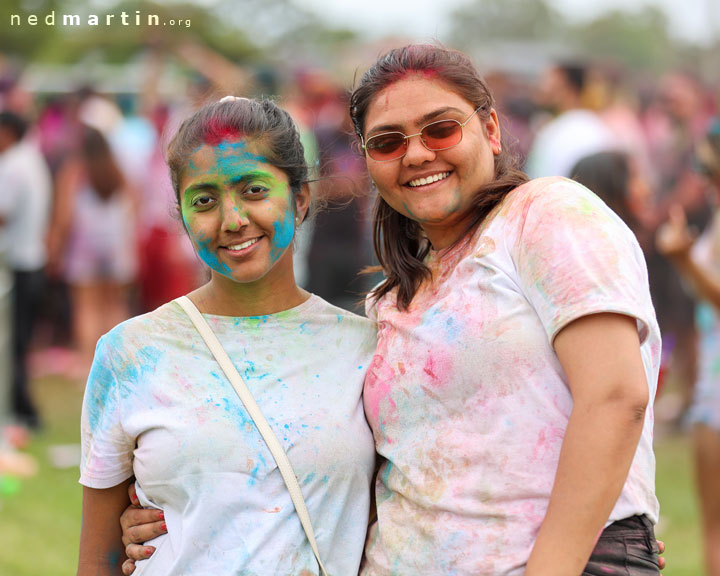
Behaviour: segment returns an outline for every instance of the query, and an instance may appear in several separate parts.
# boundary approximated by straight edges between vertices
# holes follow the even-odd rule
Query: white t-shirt
[[[155,540],[157,550],[150,560],[138,562],[136,574],[181,575],[316,575],[319,570],[282,478],[272,456],[225,375],[179,305],[171,301],[155,311],[120,324],[100,340],[83,402],[81,483],[92,488],[109,488],[135,474],[142,505],[163,508],[169,533]],[[350,575],[358,572],[367,528],[370,486],[375,456],[372,435],[365,420],[361,399],[363,377],[375,347],[375,324],[313,296],[298,307],[273,315],[240,318],[205,315],[286,451],[299,480],[310,514],[323,561],[331,574]]]
[[[565,112],[550,121],[539,130],[533,142],[527,158],[526,171],[532,177],[560,176],[571,177],[571,172],[576,163],[582,158],[600,152],[620,149],[612,132],[599,116],[590,110],[577,109]]]
[[[448,251],[430,254],[428,261],[435,281],[423,283],[407,312],[398,312],[392,292],[368,310],[378,320],[378,348],[366,377],[364,396],[365,413],[373,430],[378,454],[387,459],[381,466],[376,484],[378,520],[370,529],[363,576],[522,575],[548,504],[564,434],[573,404],[567,381],[551,343],[565,325],[580,317],[602,311],[636,317],[652,407],[660,360],[660,335],[651,301],[643,255],[633,234],[599,198],[575,182],[557,177],[534,180],[514,190],[475,234]],[[652,409],[647,410],[642,436],[628,477],[610,521],[644,513],[657,522],[658,505],[654,492],[654,456],[652,450]]]
[[[29,141],[22,141],[9,149],[0,156],[0,215],[6,222],[0,229],[0,252],[5,252],[8,263],[15,271],[35,271],[44,267],[47,258],[45,240],[49,216],[52,188],[50,172],[44,159],[38,149]]]

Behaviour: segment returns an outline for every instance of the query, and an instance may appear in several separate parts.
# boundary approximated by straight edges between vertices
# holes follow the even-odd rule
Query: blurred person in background
[[[597,114],[585,106],[583,99],[587,76],[587,70],[584,65],[577,63],[562,63],[553,66],[546,70],[541,79],[538,91],[538,105],[552,114],[552,118],[539,128],[531,145],[524,168],[530,177],[557,176],[569,177],[572,168],[579,159],[597,152],[609,150],[617,148],[613,134]]]
[[[202,271],[191,244],[174,209],[174,195],[170,178],[163,155],[162,146],[156,144],[143,174],[138,181],[138,186],[143,192],[143,207],[138,212],[139,265],[138,284],[139,291],[138,312],[148,312],[173,299],[192,290],[199,284]],[[161,104],[148,112],[158,134],[162,134],[167,124],[169,111],[168,107]]]
[[[627,71],[619,64],[598,64],[589,69],[584,97],[584,101],[590,109],[595,111],[612,133],[616,148],[632,157],[633,171],[642,173],[642,177],[650,184],[652,175],[648,146],[643,125],[640,119],[640,105],[636,87],[630,85],[627,79]],[[637,214],[638,217],[647,218],[647,211],[643,214]]]
[[[669,222],[658,229],[657,242],[659,251],[671,260],[677,271],[699,298],[694,320],[699,334],[699,350],[698,377],[695,383],[688,418],[693,427],[693,435],[695,450],[696,478],[700,501],[700,513],[702,518],[707,576],[720,576],[720,375],[718,368],[720,361],[720,211],[716,207],[711,224],[696,242],[687,221],[684,210],[679,204],[671,208]],[[696,149],[698,162],[713,188],[717,200],[720,195],[720,120],[715,120],[706,138],[700,141]]]
[[[136,277],[137,267],[136,208],[134,194],[121,170],[108,141],[100,130],[85,124],[82,130],[79,149],[69,157],[59,171],[57,178],[56,204],[50,239],[50,263],[54,270],[60,271],[70,288],[73,334],[78,357],[73,376],[80,378],[87,374],[98,338],[113,326],[129,317],[129,288]]]
[[[361,295],[372,287],[373,278],[358,274],[372,260],[372,247],[370,222],[372,197],[368,197],[369,181],[363,159],[352,147],[352,129],[347,111],[347,93],[326,73],[315,68],[295,73],[294,107],[303,109],[306,124],[310,127],[316,141],[318,163],[316,192],[323,207],[315,216],[307,257],[307,276],[304,287],[339,307],[358,312]]]
[[[43,291],[44,269],[47,262],[46,238],[52,191],[52,184],[49,170],[38,148],[25,137],[28,129],[28,121],[14,113],[6,111],[0,113],[0,241],[12,273],[12,345],[13,357],[11,407],[14,418],[21,424],[33,429],[40,428],[40,417],[30,392],[27,359],[37,312]]]
[[[654,208],[649,213],[648,225],[653,234],[667,218],[669,207],[676,204],[682,207],[690,224],[702,232],[712,218],[711,193],[707,179],[697,170],[695,146],[705,135],[711,116],[704,89],[697,79],[686,73],[677,71],[667,74],[660,79],[657,95],[645,111],[642,118],[646,133],[653,175]],[[695,298],[687,291],[669,261],[651,244],[646,255],[652,295],[663,337],[664,363],[668,367],[667,383],[675,388],[677,401],[668,405],[670,409],[664,417],[678,423],[690,402],[692,384],[697,378],[698,335],[693,320],[695,313]]]
[[[653,241],[646,227],[642,224],[644,216],[652,207],[652,191],[643,171],[633,156],[624,151],[604,151],[580,159],[571,170],[571,178],[587,187],[601,198],[625,223],[635,235],[643,249]]]

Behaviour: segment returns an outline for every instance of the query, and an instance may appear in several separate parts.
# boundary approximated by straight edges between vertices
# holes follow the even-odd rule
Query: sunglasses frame
[[[406,155],[408,148],[408,143],[409,139],[416,136],[420,136],[420,141],[427,150],[432,151],[439,151],[446,150],[458,145],[462,142],[463,134],[463,129],[466,125],[478,111],[485,108],[485,106],[478,106],[463,122],[453,119],[444,119],[431,122],[422,127],[420,131],[416,134],[406,135],[402,132],[396,131],[385,132],[371,136],[366,142],[361,135],[361,147],[367,157],[371,158],[374,162],[388,162],[400,159]],[[460,139],[456,143],[446,147],[440,148],[430,148],[422,137],[423,131],[429,127],[444,122],[455,122],[460,128]],[[402,136],[404,149],[403,153],[399,156],[390,159],[380,160],[373,158],[368,151],[367,144],[372,140],[379,137],[388,135],[390,134],[398,134]]]

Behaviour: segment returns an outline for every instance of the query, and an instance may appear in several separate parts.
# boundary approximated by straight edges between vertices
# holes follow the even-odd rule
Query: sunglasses
[[[371,137],[365,142],[361,140],[362,148],[370,159],[380,162],[385,162],[400,159],[406,154],[409,139],[418,135],[424,147],[431,151],[438,151],[451,148],[462,142],[463,128],[478,111],[485,106],[480,106],[473,111],[464,122],[451,119],[437,121],[427,124],[417,134],[406,135],[401,132],[392,132],[382,133]]]

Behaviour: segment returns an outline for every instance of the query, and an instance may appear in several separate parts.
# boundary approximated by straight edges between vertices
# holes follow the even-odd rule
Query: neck
[[[450,226],[446,225],[435,225],[427,223],[422,223],[421,226],[431,245],[434,250],[442,250],[451,246],[468,234],[468,227],[474,214],[470,213],[458,222]]]
[[[246,283],[240,283],[214,272],[209,282],[188,295],[201,312],[209,314],[234,317],[253,316],[260,316],[277,313],[298,306],[309,298],[310,294],[296,285],[291,265],[288,271],[273,275],[271,270],[265,277],[254,282]],[[288,257],[293,257],[289,252]]]

